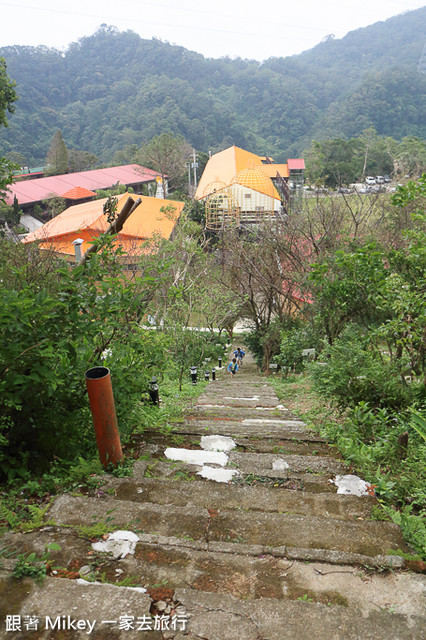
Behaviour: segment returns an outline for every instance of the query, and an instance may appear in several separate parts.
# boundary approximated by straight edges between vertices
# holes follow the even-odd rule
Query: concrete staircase
[[[318,640],[425,639],[424,576],[407,570],[403,559],[389,551],[409,551],[396,524],[370,519],[375,500],[374,496],[339,495],[330,480],[351,472],[333,449],[280,404],[270,383],[259,375],[249,355],[239,373],[232,379],[224,371],[188,410],[185,421],[168,434],[146,433],[140,443],[141,459],[136,462],[132,479],[109,477],[95,496],[63,494],[55,499],[46,517],[46,526],[27,534],[8,534],[1,542],[17,549],[41,555],[48,543],[56,542],[62,549],[50,552],[54,564],[63,568],[39,585],[30,580],[16,581],[9,576],[13,561],[5,561],[0,584],[0,638],[127,638],[191,640],[304,640],[315,635]],[[199,476],[201,465],[169,459],[169,448],[201,452],[200,439],[207,435],[231,437],[237,446],[229,453],[225,469],[237,472],[230,482],[221,483]],[[136,533],[135,542],[111,542],[107,535],[93,538],[93,525],[112,524],[114,529]],[[104,583],[100,584],[68,579],[81,575]],[[39,616],[38,629],[29,626],[29,616]],[[17,630],[6,632],[5,615],[11,627],[15,621]],[[122,585],[140,584],[146,593]],[[208,464],[208,472],[214,472],[223,468]]]

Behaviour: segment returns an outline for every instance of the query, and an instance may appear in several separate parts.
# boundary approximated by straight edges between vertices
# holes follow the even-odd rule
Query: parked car
[[[385,183],[390,183],[391,181],[391,179],[389,175],[385,175],[384,178]]]
[[[376,176],[376,180],[375,178],[376,184],[384,184],[385,182],[385,178],[382,176]]]
[[[374,176],[367,176],[365,180],[366,184],[369,185],[374,185],[376,184],[376,180]]]

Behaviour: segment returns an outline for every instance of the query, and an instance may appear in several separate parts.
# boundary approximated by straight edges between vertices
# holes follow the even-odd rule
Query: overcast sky
[[[269,57],[293,55],[313,47],[331,33],[340,38],[350,31],[426,5],[424,0],[239,0],[122,0],[0,0],[1,27],[0,32],[0,46],[13,45],[43,45],[63,49],[80,38],[94,33],[102,23],[116,26],[120,31],[130,29],[144,38],[155,37],[214,58],[225,56],[263,60]]]

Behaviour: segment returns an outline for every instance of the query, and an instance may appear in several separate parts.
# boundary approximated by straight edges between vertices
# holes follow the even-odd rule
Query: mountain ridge
[[[426,136],[426,75],[417,71],[425,40],[426,7],[350,32],[341,39],[329,39],[300,54],[283,58],[270,58],[262,62],[244,59],[212,58],[157,39],[145,40],[132,31],[120,32],[115,28],[104,25],[94,34],[71,44],[64,52],[46,47],[9,46],[0,49],[0,55],[6,59],[9,76],[16,80],[19,98],[15,113],[9,117],[9,129],[0,133],[0,153],[18,150],[34,162],[43,161],[55,130],[61,128],[67,146],[97,153],[102,162],[112,162],[115,153],[130,145],[139,145],[165,130],[182,135],[200,151],[215,151],[234,143],[262,154],[269,153],[279,160],[301,153],[314,138],[355,136],[372,125],[382,136]]]

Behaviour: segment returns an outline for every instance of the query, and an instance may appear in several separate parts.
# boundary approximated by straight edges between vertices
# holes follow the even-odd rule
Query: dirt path
[[[0,583],[1,621],[0,638],[123,638],[191,640],[302,640],[315,636],[318,640],[425,639],[424,576],[407,570],[401,557],[389,554],[393,550],[409,551],[396,524],[370,519],[375,497],[338,494],[334,478],[351,473],[333,449],[280,404],[270,383],[259,375],[249,355],[233,380],[224,371],[187,411],[185,421],[166,437],[154,432],[144,434],[143,459],[136,462],[132,479],[110,477],[96,497],[66,494],[56,498],[45,518],[50,523],[30,534],[8,534],[5,541],[19,550],[41,553],[49,542],[56,542],[62,549],[51,553],[54,563],[67,569],[37,585],[32,580],[15,581],[10,576],[10,561],[5,561]],[[114,542],[108,536],[87,538],[93,526],[112,522],[115,530],[131,532]],[[102,584],[67,579],[79,573]],[[39,617],[38,628],[29,626],[29,616]],[[127,588],[135,583],[143,586],[138,590]],[[83,524],[85,537],[77,534]],[[9,626],[17,629],[6,631],[6,615]]]

